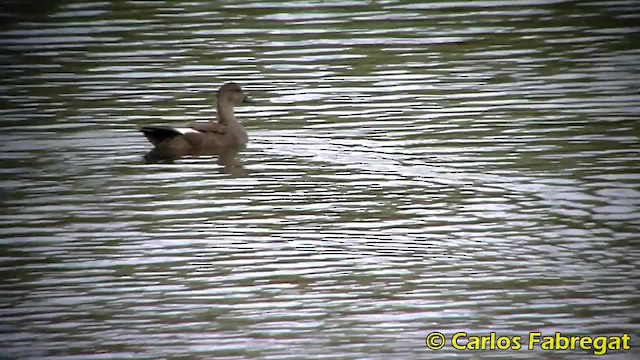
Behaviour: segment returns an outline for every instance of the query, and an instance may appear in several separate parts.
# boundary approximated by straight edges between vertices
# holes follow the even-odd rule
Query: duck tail
[[[138,128],[154,146],[161,142],[167,139],[182,135],[178,130],[170,126],[154,125],[152,126],[145,126]]]

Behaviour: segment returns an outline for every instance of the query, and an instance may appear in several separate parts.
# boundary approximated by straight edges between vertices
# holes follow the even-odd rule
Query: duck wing
[[[190,124],[190,128],[201,132],[212,132],[222,134],[224,134],[226,130],[226,125],[218,123],[210,122],[206,122],[208,123],[194,123]]]
[[[177,136],[184,136],[192,146],[200,146],[202,142],[202,137],[208,133],[224,134],[226,130],[226,126],[222,124],[209,122],[211,123],[194,123],[184,127],[165,125],[154,125],[139,127],[140,130],[153,145],[156,145],[166,140],[171,139]]]

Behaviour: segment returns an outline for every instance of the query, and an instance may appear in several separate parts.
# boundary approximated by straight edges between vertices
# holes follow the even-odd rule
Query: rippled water
[[[513,2],[310,1],[191,1],[51,2],[44,8],[5,4],[0,36],[0,127],[2,226],[0,241],[0,357],[11,359],[122,359],[191,358],[259,359],[590,358],[589,351],[457,351],[448,346],[436,353],[425,348],[425,336],[432,331],[526,336],[529,331],[575,335],[631,335],[633,349],[606,358],[636,359],[640,333],[640,158],[640,25],[640,4],[635,1],[534,1]],[[181,159],[170,164],[147,164],[141,159],[150,146],[136,127],[149,124],[205,121],[214,115],[213,94],[221,84],[233,79],[261,102],[237,110],[252,139],[240,154]]]

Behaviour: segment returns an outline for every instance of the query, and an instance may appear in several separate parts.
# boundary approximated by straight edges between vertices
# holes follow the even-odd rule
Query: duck
[[[154,156],[182,156],[214,151],[232,147],[243,147],[248,141],[248,136],[246,131],[234,114],[234,107],[242,103],[255,103],[254,99],[244,93],[240,86],[234,82],[227,82],[217,92],[217,121],[213,121],[188,124],[184,126],[160,125],[141,126],[139,129],[154,147],[152,151]]]

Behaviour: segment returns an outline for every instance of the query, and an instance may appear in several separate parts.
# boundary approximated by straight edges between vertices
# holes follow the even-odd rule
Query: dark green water
[[[11,359],[495,359],[596,359],[589,351],[456,351],[449,344],[437,352],[425,348],[425,336],[431,332],[527,336],[532,331],[573,335],[630,335],[635,349],[608,353],[607,359],[637,359],[640,333],[640,67],[640,4],[635,1],[541,1],[505,2],[317,1],[191,1],[61,1],[33,9],[5,6],[0,34],[0,203],[0,357]],[[236,110],[250,135],[249,146],[227,163],[214,156],[181,159],[171,164],[147,164],[141,159],[150,146],[136,127],[149,124],[205,121],[215,115],[214,93],[225,81],[236,81],[260,103]]]

